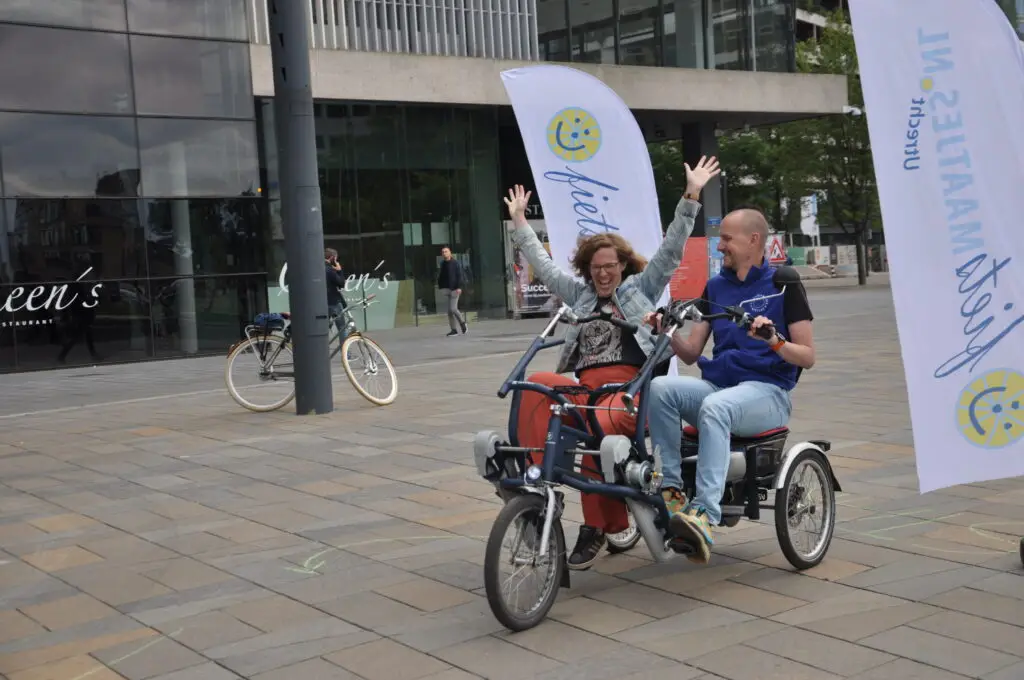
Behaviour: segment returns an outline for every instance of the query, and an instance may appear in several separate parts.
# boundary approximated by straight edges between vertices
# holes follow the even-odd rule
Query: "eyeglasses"
[[[601,265],[591,265],[590,270],[592,274],[596,274],[602,272],[614,273],[621,265],[621,263],[617,262],[610,263]]]

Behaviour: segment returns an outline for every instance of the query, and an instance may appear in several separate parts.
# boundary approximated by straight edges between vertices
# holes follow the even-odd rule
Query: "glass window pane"
[[[615,64],[615,17],[613,0],[592,0],[587,3],[571,3],[570,18],[572,25],[572,44],[573,60],[581,62]]]
[[[249,69],[249,53],[247,44],[185,39],[142,36],[131,36],[132,58],[137,105],[139,114],[173,115],[203,117],[253,118],[254,110]]]
[[[31,110],[83,113],[132,113],[132,103],[127,38],[122,34],[0,24],[0,109]]]
[[[15,113],[0,113],[0,156],[2,168],[0,187],[5,196],[137,196],[139,177],[135,125],[132,118]]]
[[[642,5],[652,4],[649,0],[643,2],[625,3],[621,5],[622,14],[620,18],[620,60],[622,64],[642,66],[661,66],[661,46],[660,21],[657,7],[642,8]]]
[[[131,32],[243,40],[247,40],[248,36],[244,0],[128,0],[128,25]]]
[[[566,0],[537,0],[537,22],[538,40],[541,52],[541,58],[548,61],[569,62],[569,38],[566,19]]]
[[[142,221],[146,226],[148,245],[148,265],[151,277],[195,275],[204,276],[215,274],[260,272],[264,269],[267,233],[266,222],[266,201],[260,198],[223,198],[219,199],[161,199],[145,201],[142,205]]]
[[[728,70],[745,70],[749,61],[750,43],[749,16],[747,10],[749,0],[711,0],[711,10],[714,68]]]
[[[16,338],[0,340],[0,353],[16,355],[0,360],[0,371],[15,365],[21,370],[110,359],[141,359],[149,355],[150,319],[144,281],[146,275],[145,240],[134,200],[87,199],[21,199],[4,201],[0,213],[0,272],[3,284],[0,294],[0,338],[5,334],[4,324],[15,324]]]
[[[142,163],[142,187],[144,195],[152,197],[257,196],[259,185],[258,158],[255,139],[255,123],[247,122],[140,118],[138,122]]]
[[[705,68],[707,64],[706,50],[705,14],[702,0],[676,0],[666,3],[663,30],[665,35],[664,46],[665,52],[664,65],[686,68]]]
[[[126,30],[124,0],[3,0],[0,4],[0,21],[35,23],[49,25],[114,30]]]
[[[754,59],[753,68],[758,71],[789,72],[793,64],[791,57],[795,45],[787,0],[759,0],[754,9],[753,19],[754,27]]]
[[[267,308],[267,284],[265,275],[225,277],[172,278],[153,279],[148,283],[153,302],[154,352],[157,356],[177,356],[211,352],[222,354],[240,338],[244,338],[244,327],[251,324],[256,315]]]

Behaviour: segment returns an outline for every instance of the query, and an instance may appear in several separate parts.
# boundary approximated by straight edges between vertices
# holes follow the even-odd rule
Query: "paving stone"
[[[914,620],[907,624],[911,627],[982,647],[1003,652],[1019,657],[1024,658],[1024,638],[1019,627],[1009,625],[953,611],[942,611],[927,617]]]
[[[350,671],[367,680],[418,680],[448,670],[449,664],[405,646],[385,639],[367,643],[325,656],[326,660]]]
[[[22,612],[50,630],[56,630],[73,626],[103,618],[118,616],[119,612],[105,604],[85,594],[52,601],[45,604],[23,607]]]
[[[101,562],[102,558],[77,546],[64,547],[50,550],[44,550],[20,556],[22,560],[45,572],[56,572],[75,567]]]
[[[805,630],[789,628],[744,642],[747,646],[790,659],[844,677],[856,674],[882,665],[895,659],[892,655],[874,651],[870,649]]]
[[[360,680],[359,677],[340,667],[322,659],[316,658],[279,668],[252,676],[252,680]]]
[[[477,598],[464,590],[450,586],[428,579],[419,578],[414,580],[408,580],[392,585],[376,589],[376,592],[424,611],[436,611],[463,604],[472,601]]]
[[[837,680],[841,677],[810,666],[786,659],[780,656],[741,646],[735,646],[729,649],[720,650],[691,660],[689,664],[702,670],[711,672],[729,680],[749,680],[754,677],[760,680]]]
[[[137,642],[130,643],[92,653],[102,662],[129,680],[142,680],[201,665],[206,661],[203,657],[168,637],[162,637],[141,644]]]
[[[971,676],[984,675],[1014,664],[1018,659],[1006,654],[978,647],[978,646],[905,626],[901,626],[885,632],[862,640],[860,644],[906,658],[954,672]]]
[[[842,615],[833,618],[817,619],[800,624],[800,627],[839,639],[853,642],[929,616],[941,610],[935,607],[919,603],[905,603],[864,612]]]
[[[951,673],[936,667],[923,664],[906,659],[897,659],[897,660],[851,677],[850,680],[964,680],[968,677],[975,677]]]
[[[206,663],[199,665],[190,667],[162,675],[157,676],[152,680],[239,680],[240,676],[214,663]]]
[[[123,680],[123,676],[114,672],[95,659],[89,656],[83,655],[60,660],[13,673],[9,676],[10,680],[64,680],[82,678],[88,678],[92,680]]]
[[[560,667],[560,663],[552,659],[528,651],[493,637],[482,637],[467,642],[437,650],[435,656],[453,665],[492,680],[518,680],[525,677],[535,677]]]

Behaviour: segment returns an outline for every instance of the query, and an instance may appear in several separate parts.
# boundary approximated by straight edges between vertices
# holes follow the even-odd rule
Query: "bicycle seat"
[[[759,443],[766,440],[775,438],[784,435],[788,435],[789,431],[788,427],[784,426],[783,427],[770,429],[752,436],[743,437],[735,435],[730,436],[732,443],[736,445],[747,445]],[[699,432],[697,428],[687,424],[683,429],[683,436],[695,440],[699,438]]]
[[[281,312],[280,315],[283,319],[290,320],[290,313],[288,312]]]

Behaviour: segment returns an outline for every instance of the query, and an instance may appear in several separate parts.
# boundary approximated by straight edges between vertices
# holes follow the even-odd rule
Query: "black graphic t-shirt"
[[[633,335],[607,321],[600,320],[584,324],[578,338],[576,370],[577,375],[584,370],[613,365],[627,365],[640,367],[646,362],[646,357]],[[606,305],[611,305],[617,318],[624,318],[621,312],[611,302],[610,298],[599,298],[593,311],[596,312]]]

